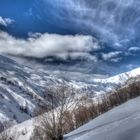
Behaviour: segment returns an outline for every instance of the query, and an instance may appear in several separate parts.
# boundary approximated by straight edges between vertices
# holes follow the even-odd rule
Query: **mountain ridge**
[[[119,75],[112,77],[104,79],[93,79],[92,83],[79,82],[72,80],[67,81],[64,79],[58,78],[57,76],[48,74],[44,69],[37,71],[31,68],[27,67],[23,65],[19,65],[17,62],[10,59],[4,56],[0,56],[0,106],[0,120],[1,124],[5,123],[10,121],[12,126],[13,125],[25,121],[35,116],[34,110],[40,105],[48,105],[49,107],[49,103],[47,99],[48,98],[44,99],[44,94],[46,94],[47,85],[48,86],[54,86],[54,87],[60,84],[68,84],[81,91],[81,95],[86,92],[91,94],[91,97],[97,96],[100,94],[109,92],[114,89],[124,84],[128,79],[137,77],[140,73],[140,68],[135,69],[129,72],[123,73]]]

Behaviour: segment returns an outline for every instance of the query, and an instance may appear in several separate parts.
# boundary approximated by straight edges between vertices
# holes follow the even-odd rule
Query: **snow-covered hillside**
[[[55,87],[58,84],[62,84],[64,83],[72,85],[76,88],[78,88],[81,92],[79,93],[91,93],[91,96],[94,96],[103,93],[107,92],[115,88],[124,84],[129,78],[133,78],[138,76],[139,74],[140,76],[140,68],[138,68],[130,72],[121,74],[114,77],[103,79],[98,79],[93,77],[93,81],[89,82],[91,83],[86,83],[82,81],[80,82],[58,78],[57,75],[52,75],[54,74],[49,73],[43,69],[35,70],[29,67],[24,66],[20,65],[16,62],[4,56],[0,56],[0,124],[11,121],[11,125],[25,121],[35,116],[34,111],[35,110],[37,106],[42,105],[49,105],[48,98],[43,94],[46,94],[46,87],[51,85]]]
[[[140,68],[137,68],[133,70],[128,72],[122,73],[118,75],[112,77],[101,79],[97,79],[96,77],[96,80],[93,76],[93,80],[92,83],[87,85],[87,89],[90,91],[91,91],[97,95],[102,93],[106,93],[112,91],[112,90],[120,87],[127,84],[126,82],[129,80],[133,80],[139,77],[140,75]]]
[[[139,140],[140,138],[140,109],[139,104],[140,106],[140,97],[137,98],[132,100],[131,100],[124,104],[115,108],[108,112],[100,116],[74,131],[66,135],[65,136],[64,140]]]
[[[55,85],[64,82],[60,79],[57,79],[52,76],[51,76],[44,72],[36,71],[28,67],[23,66],[8,58],[3,56],[0,56],[0,121],[1,125],[2,123],[10,121],[12,126],[12,123],[19,123],[24,121],[34,116],[34,111],[38,105],[49,105],[49,102],[44,97],[46,86],[53,85]]]

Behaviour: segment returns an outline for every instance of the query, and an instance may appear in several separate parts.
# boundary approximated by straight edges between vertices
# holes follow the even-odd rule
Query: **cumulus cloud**
[[[122,58],[119,56],[123,53],[120,51],[114,51],[116,52],[103,53],[102,56],[103,60],[108,61],[115,62],[119,62]]]
[[[94,61],[98,61],[97,60],[96,56],[94,56],[90,55],[90,52],[95,50],[95,51],[101,48],[101,47],[98,43],[92,36],[76,35],[77,36],[68,35],[62,36],[64,35],[50,34],[47,33],[43,34],[33,34],[27,39],[18,39],[4,32],[0,32],[0,53],[5,54],[15,55],[27,57],[42,58],[44,58],[48,56],[54,56],[62,59],[66,59],[70,57],[72,59],[82,58],[89,59]]]
[[[2,18],[0,15],[0,25],[5,26],[5,27],[8,26],[8,25],[13,23],[14,21],[12,19],[8,18]]]
[[[127,50],[130,52],[133,52],[140,51],[140,48],[138,47],[131,47]]]

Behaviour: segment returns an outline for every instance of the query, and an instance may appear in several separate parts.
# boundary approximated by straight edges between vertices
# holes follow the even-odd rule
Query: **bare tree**
[[[68,132],[74,129],[74,120],[71,112],[75,109],[79,101],[77,96],[76,95],[77,91],[71,86],[63,85],[62,85],[55,87],[51,87],[47,89],[47,93],[49,96],[49,98],[51,106],[51,112],[50,110],[47,114],[43,114],[41,118],[38,119],[41,120],[40,124],[37,126],[36,127],[34,131],[34,137],[38,138],[40,140],[62,140],[63,134]]]
[[[88,96],[84,96],[80,95],[80,97],[76,95],[80,92],[71,87],[65,85],[61,86],[53,87],[47,89],[47,95],[49,99],[50,103],[51,108],[50,106],[51,112],[50,110],[47,114],[43,114],[42,117],[37,120],[38,122],[40,121],[39,125],[35,127],[33,140],[62,140],[62,136],[72,130],[84,124],[90,120],[93,119],[98,116],[105,112],[106,112],[114,107],[119,105],[125,102],[130,99],[140,96],[140,82],[139,81],[131,83],[129,85],[125,86],[122,88],[117,88],[116,91],[113,91],[107,94],[102,94],[95,100],[91,99],[93,98],[88,98]]]

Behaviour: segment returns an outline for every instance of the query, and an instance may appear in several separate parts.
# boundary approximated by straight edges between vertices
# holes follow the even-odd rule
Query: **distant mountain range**
[[[54,87],[60,84],[66,84],[71,85],[75,88],[78,88],[81,92],[81,94],[86,92],[91,94],[91,97],[96,96],[99,94],[105,93],[111,91],[116,88],[120,87],[128,81],[128,79],[133,79],[139,76],[140,74],[140,68],[135,69],[129,72],[124,73],[117,75],[113,77],[105,78],[99,78],[97,75],[95,78],[94,74],[90,79],[89,82],[73,80],[69,80],[61,76],[61,78],[59,77],[57,73],[48,71],[42,68],[37,70],[23,65],[18,64],[17,62],[11,59],[1,55],[0,58],[0,121],[2,124],[10,121],[12,125],[23,122],[35,116],[34,112],[37,107],[41,105],[48,105],[49,107],[49,101],[43,96],[46,94],[46,90],[48,86],[54,86]],[[64,74],[67,74],[66,70]],[[88,75],[87,78],[89,78]]]

